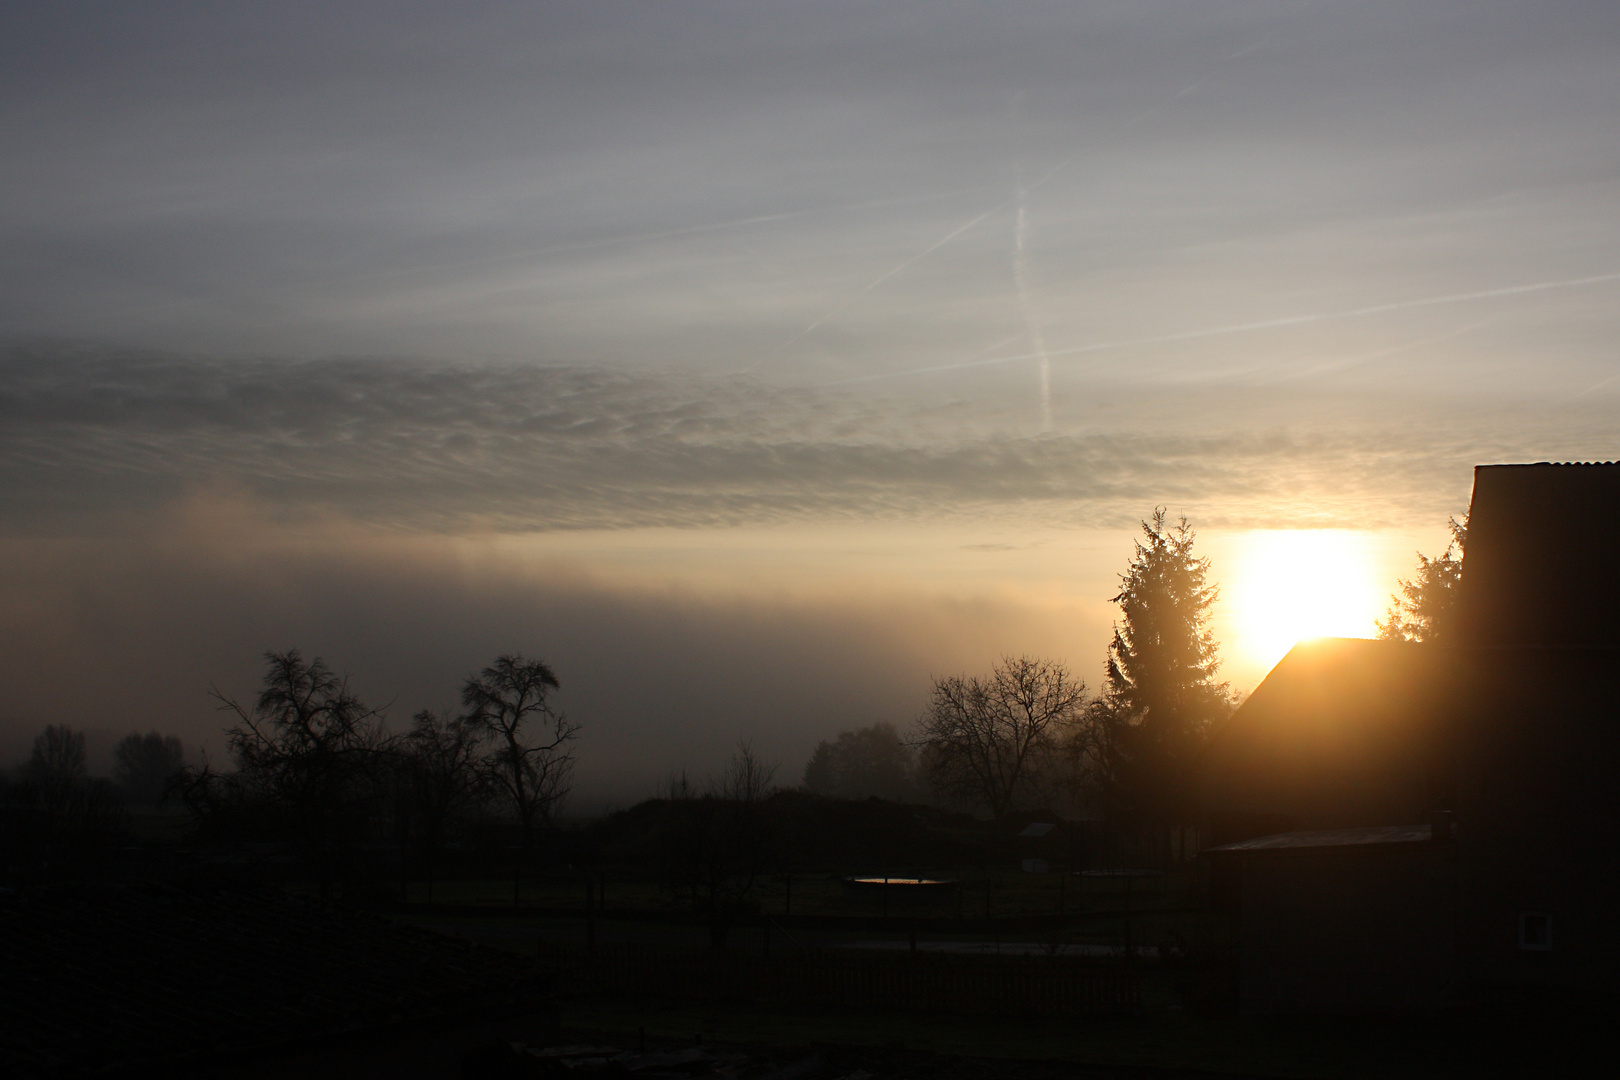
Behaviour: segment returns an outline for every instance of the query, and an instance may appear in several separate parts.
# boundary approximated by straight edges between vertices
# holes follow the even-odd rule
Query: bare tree
[[[986,679],[976,676],[935,679],[931,700],[916,729],[915,742],[921,747],[923,768],[937,792],[979,806],[997,817],[1039,790],[1083,718],[1086,686],[1055,661],[1006,657]]]
[[[23,767],[17,783],[0,775],[0,846],[13,870],[51,875],[100,858],[117,843],[123,821],[122,807],[110,782],[87,777],[84,736],[64,725],[49,725],[35,738],[30,759]]]
[[[732,925],[743,912],[759,879],[770,867],[775,856],[774,831],[766,805],[775,788],[773,783],[777,765],[764,762],[747,742],[742,740],[722,771],[710,780],[701,795],[683,773],[668,783],[668,824],[658,854],[665,888],[709,918],[712,947],[722,949]]]
[[[164,736],[153,730],[144,735],[132,733],[120,740],[114,751],[114,776],[118,785],[131,800],[146,804],[156,804],[161,800],[170,779],[184,768],[184,749],[180,739],[174,736]]]
[[[399,742],[406,827],[401,838],[413,838],[427,855],[428,885],[430,901],[436,858],[456,820],[483,802],[488,790],[487,776],[481,766],[481,755],[488,736],[484,727],[469,718],[423,710],[414,717],[412,728]]]
[[[534,826],[550,821],[556,807],[570,790],[574,761],[571,746],[580,729],[550,703],[547,696],[560,685],[553,671],[543,662],[510,654],[500,656],[480,673],[467,677],[462,694],[463,705],[470,710],[466,720],[483,728],[497,745],[489,760],[488,775],[510,801],[520,824],[525,862],[531,854]]]
[[[25,768],[25,776],[45,791],[65,791],[84,781],[87,776],[85,742],[83,733],[75,732],[67,725],[48,725],[34,740],[31,756]]]
[[[718,777],[711,782],[711,792],[720,799],[740,805],[750,806],[759,804],[774,791],[774,777],[778,767],[775,763],[767,764],[758,755],[747,740],[740,740],[735,751]]]
[[[383,758],[389,748],[380,712],[364,705],[319,657],[306,662],[297,649],[267,654],[263,687],[251,710],[216,690],[210,692],[221,708],[235,715],[239,723],[227,731],[228,744],[238,767],[234,785],[274,820],[274,830],[288,837],[298,854],[317,869],[323,898],[329,894],[332,872],[342,864],[345,851],[380,805]]]

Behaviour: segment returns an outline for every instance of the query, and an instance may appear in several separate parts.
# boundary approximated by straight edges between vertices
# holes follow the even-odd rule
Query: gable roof
[[[1428,800],[1427,775],[1442,740],[1444,667],[1432,646],[1398,641],[1328,638],[1298,643],[1277,665],[1212,739],[1201,763],[1205,804],[1216,815],[1284,814],[1296,829],[1404,823],[1422,819]]]

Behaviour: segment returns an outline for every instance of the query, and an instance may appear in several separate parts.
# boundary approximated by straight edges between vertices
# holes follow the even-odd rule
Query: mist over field
[[[23,754],[40,718],[118,734],[155,725],[223,758],[222,717],[205,694],[212,686],[248,702],[257,691],[264,650],[296,647],[353,676],[352,686],[369,704],[385,706],[398,731],[418,708],[457,708],[462,679],[505,651],[543,657],[560,675],[559,705],[582,724],[577,811],[644,798],[675,768],[706,776],[746,737],[794,783],[813,743],[851,725],[883,721],[909,725],[924,699],[930,676],[993,659],[1005,650],[1053,651],[1090,636],[1033,598],[1001,594],[944,596],[899,582],[874,592],[812,582],[789,589],[616,582],[577,557],[521,554],[496,542],[405,536],[338,526],[291,529],[237,504],[228,513],[180,506],[161,524],[126,522],[117,540],[5,541],[4,632],[18,644],[3,659],[9,752]]]

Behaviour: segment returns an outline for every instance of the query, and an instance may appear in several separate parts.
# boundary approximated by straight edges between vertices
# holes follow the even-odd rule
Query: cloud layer
[[[111,512],[144,512],[202,489],[236,490],[293,514],[318,513],[418,532],[536,531],[1018,516],[1043,524],[1126,527],[1155,503],[1185,507],[1208,524],[1405,524],[1456,505],[1473,463],[1516,457],[1588,456],[1617,433],[1604,396],[1551,417],[1482,397],[1381,399],[1366,394],[1331,400],[1260,384],[1152,389],[1102,384],[1057,393],[1058,432],[1028,434],[1030,403],[1014,393],[936,394],[925,400],[862,394],[858,388],[791,389],[754,380],[505,365],[382,361],[228,362],[40,346],[0,356],[0,500],[11,532],[94,527]]]

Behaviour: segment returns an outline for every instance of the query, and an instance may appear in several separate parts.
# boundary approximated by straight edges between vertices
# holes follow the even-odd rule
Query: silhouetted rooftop
[[[1614,554],[1615,536],[1620,533],[1620,463],[1540,464],[1477,466],[1459,594],[1460,643],[1484,646],[1541,646],[1620,647],[1620,562]]]
[[[1327,638],[1298,643],[1276,666],[1211,741],[1203,760],[1204,792],[1211,809],[1219,815],[1281,814],[1286,818],[1263,831],[1397,824],[1422,819],[1430,798],[1426,785],[1426,767],[1441,741],[1439,701],[1446,692],[1445,675],[1430,646],[1399,641]]]

